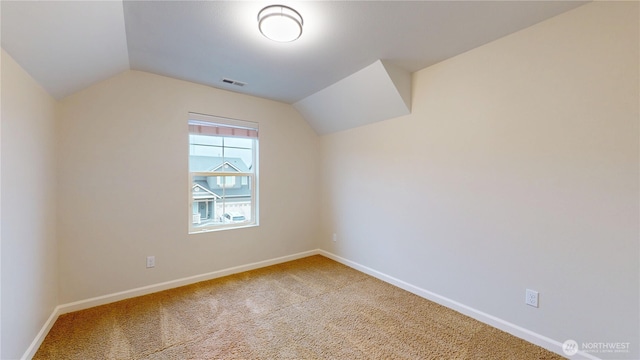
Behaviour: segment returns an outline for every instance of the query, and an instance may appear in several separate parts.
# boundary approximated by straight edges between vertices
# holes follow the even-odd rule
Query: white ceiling
[[[411,72],[418,70],[584,4],[576,1],[328,1],[285,1],[286,5],[294,7],[304,17],[304,30],[300,39],[291,43],[275,43],[264,38],[257,29],[257,12],[272,2],[224,1],[76,1],[69,2],[47,1],[3,1],[1,5],[2,47],[53,96],[59,99],[127,69],[140,70],[289,103],[295,103],[364,68],[380,59]],[[223,77],[247,83],[243,88],[222,83]]]

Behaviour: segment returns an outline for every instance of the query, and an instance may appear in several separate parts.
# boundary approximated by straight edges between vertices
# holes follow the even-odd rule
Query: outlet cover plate
[[[528,305],[538,308],[539,293],[536,291],[530,289],[526,289],[525,302]]]

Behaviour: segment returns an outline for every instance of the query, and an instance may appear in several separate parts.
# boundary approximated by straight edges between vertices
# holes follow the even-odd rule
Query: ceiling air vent
[[[228,84],[242,87],[246,85],[246,83],[230,79],[226,78],[224,78],[223,77],[222,82]]]

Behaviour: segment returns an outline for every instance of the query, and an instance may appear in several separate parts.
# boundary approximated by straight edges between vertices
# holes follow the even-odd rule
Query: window
[[[189,234],[207,231],[257,225],[257,177],[258,123],[217,117],[193,113],[189,113],[189,223]]]

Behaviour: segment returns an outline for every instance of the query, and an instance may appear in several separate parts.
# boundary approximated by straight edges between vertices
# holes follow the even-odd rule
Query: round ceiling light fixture
[[[303,20],[301,15],[295,10],[287,6],[281,5],[271,5],[262,9],[258,14],[258,26],[261,33],[266,37],[277,42],[290,42],[299,38],[302,33]]]

